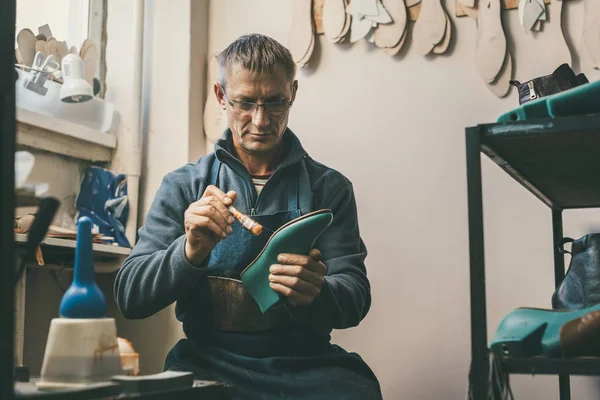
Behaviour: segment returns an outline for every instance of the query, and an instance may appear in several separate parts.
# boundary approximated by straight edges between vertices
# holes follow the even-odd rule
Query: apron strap
[[[218,187],[218,180],[221,164],[221,163],[215,155],[215,160],[213,163],[211,171],[211,179],[210,184]]]
[[[305,166],[304,159],[298,165],[297,179],[298,195],[298,207],[301,211],[301,215],[302,214],[314,211],[312,202],[313,196],[310,186],[310,181]]]
[[[298,210],[299,206],[299,177],[297,172],[293,183],[288,187],[288,210],[293,211]],[[297,168],[297,169],[299,173],[299,168]]]

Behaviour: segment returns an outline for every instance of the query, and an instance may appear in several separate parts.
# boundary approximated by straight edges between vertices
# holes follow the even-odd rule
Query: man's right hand
[[[186,240],[185,251],[187,259],[194,265],[199,265],[209,254],[219,241],[227,237],[232,231],[231,225],[234,223],[235,219],[228,209],[233,203],[236,197],[236,192],[232,191],[225,193],[213,185],[209,185],[206,189],[201,199],[191,204],[185,212],[185,217],[184,221],[186,236]]]

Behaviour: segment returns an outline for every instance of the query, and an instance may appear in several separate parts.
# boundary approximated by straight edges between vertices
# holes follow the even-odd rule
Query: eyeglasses
[[[225,92],[223,91],[224,96],[229,104],[236,112],[246,114],[252,113],[258,110],[259,107],[263,106],[266,112],[274,115],[277,114],[281,114],[287,111],[292,105],[292,101],[287,101],[267,102],[260,104],[255,102],[230,100],[227,96]]]

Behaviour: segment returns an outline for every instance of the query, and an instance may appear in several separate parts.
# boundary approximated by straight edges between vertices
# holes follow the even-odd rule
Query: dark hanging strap
[[[572,253],[564,248],[565,244],[574,242],[574,239],[567,237],[565,237],[559,241],[558,247],[558,251],[563,254],[572,254]]]

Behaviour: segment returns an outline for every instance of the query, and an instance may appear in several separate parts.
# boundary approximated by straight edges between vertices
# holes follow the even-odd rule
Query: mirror
[[[39,39],[45,39],[37,36],[48,32],[41,27],[48,25],[51,35],[59,42],[66,42],[64,48],[69,52],[75,52],[80,56],[87,47],[84,43],[87,38],[95,44],[95,53],[93,75],[98,81],[99,85],[98,89],[98,97],[104,97],[105,83],[105,67],[104,58],[106,45],[104,31],[106,23],[106,14],[107,0],[17,0],[15,49],[19,48],[18,41],[18,34],[24,29],[29,29]],[[16,57],[18,63],[32,56],[25,54],[21,54],[16,49]]]

